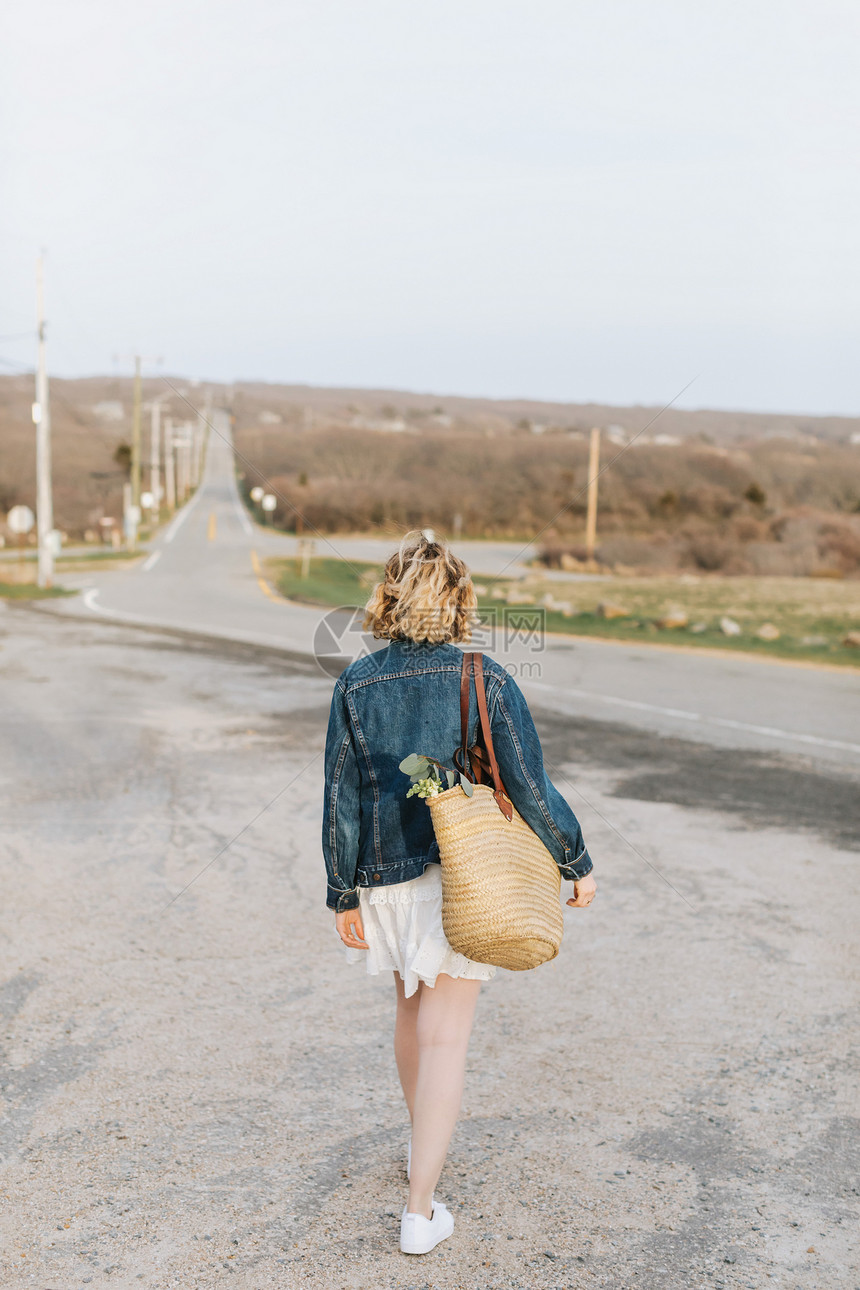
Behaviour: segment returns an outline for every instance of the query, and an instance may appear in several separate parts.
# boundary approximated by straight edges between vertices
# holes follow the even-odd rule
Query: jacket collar
[[[417,641],[409,639],[403,639],[397,638],[390,641],[390,647],[410,652],[418,650],[425,651],[445,648],[450,642],[439,642]]]

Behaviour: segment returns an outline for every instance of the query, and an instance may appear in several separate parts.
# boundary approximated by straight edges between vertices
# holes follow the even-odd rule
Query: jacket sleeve
[[[322,844],[327,876],[327,907],[338,912],[357,907],[360,903],[356,880],[359,834],[360,790],[359,768],[349,719],[345,691],[338,679],[333,692],[325,748],[325,782],[322,836]]]
[[[555,859],[563,878],[577,881],[592,870],[592,861],[585,846],[579,823],[572,809],[545,772],[540,741],[525,698],[515,680],[509,674],[502,684],[492,713],[491,728],[495,752],[501,776],[509,797],[520,814],[540,838]]]

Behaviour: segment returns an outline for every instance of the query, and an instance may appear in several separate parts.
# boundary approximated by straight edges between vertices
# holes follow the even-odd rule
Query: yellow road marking
[[[207,536],[209,541],[215,540],[217,532],[216,512],[212,511],[209,516]]]
[[[252,565],[259,587],[268,598],[274,601],[282,601],[283,597],[276,593],[264,577],[262,571],[260,563],[255,549],[251,549],[251,557]]]

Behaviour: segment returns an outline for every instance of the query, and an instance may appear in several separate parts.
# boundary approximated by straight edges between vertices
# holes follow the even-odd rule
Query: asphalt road
[[[501,973],[481,990],[462,1115],[438,1190],[456,1215],[456,1236],[424,1261],[407,1262],[397,1249],[407,1125],[391,1049],[394,987],[346,964],[325,901],[320,847],[321,757],[331,682],[314,665],[263,647],[54,615],[18,603],[0,610],[0,778],[3,782],[2,1061],[0,1283],[11,1290],[83,1290],[94,1287],[409,1290],[633,1290],[699,1290],[703,1287],[851,1290],[859,1284],[856,945],[858,866],[856,779],[796,758],[712,747],[615,724],[536,713],[555,778],[577,809],[596,864],[600,895],[590,911],[567,910],[560,957],[532,973]]]
[[[407,1126],[391,1050],[393,985],[346,964],[325,900],[319,839],[324,735],[332,678],[311,653],[319,614],[269,598],[251,562],[282,541],[253,528],[238,508],[227,445],[214,440],[203,487],[138,567],[98,576],[80,598],[0,607],[0,777],[5,791],[0,876],[3,891],[0,1283],[12,1290],[99,1287],[409,1290],[700,1290],[704,1287],[858,1290],[858,1146],[856,941],[859,843],[854,679],[837,672],[554,639],[540,655],[541,676],[526,682],[552,776],[578,812],[595,864],[600,896],[590,911],[565,910],[565,940],[559,958],[532,973],[501,973],[481,990],[461,1119],[438,1191],[456,1216],[456,1236],[424,1261],[406,1261],[396,1248]]]

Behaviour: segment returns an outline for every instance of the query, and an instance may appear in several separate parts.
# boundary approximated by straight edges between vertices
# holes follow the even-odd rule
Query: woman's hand
[[[574,897],[568,899],[566,904],[573,907],[587,907],[593,900],[597,890],[594,878],[590,874],[574,882]]]
[[[364,934],[360,908],[356,907],[352,909],[336,912],[336,928],[345,945],[357,948],[369,948],[364,938]]]

